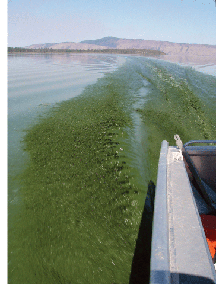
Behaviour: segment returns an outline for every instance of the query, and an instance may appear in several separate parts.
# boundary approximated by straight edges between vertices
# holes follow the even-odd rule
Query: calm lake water
[[[157,164],[161,141],[165,139],[174,144],[172,135],[179,133],[185,143],[189,139],[208,138],[215,138],[216,78],[215,62],[211,60],[186,60],[178,59],[160,60],[129,56],[78,54],[14,54],[8,56],[8,253],[8,283],[128,283],[131,269],[131,265],[147,188],[149,180],[156,182]],[[187,63],[205,74],[186,67]],[[170,62],[178,62],[180,66]]]
[[[25,130],[37,121],[39,116],[46,112],[58,102],[72,98],[79,95],[87,85],[94,84],[98,78],[102,78],[105,73],[116,70],[119,66],[125,62],[124,57],[118,56],[103,56],[90,55],[56,54],[50,55],[32,54],[26,55],[16,54],[8,55],[8,154],[8,158],[9,178],[20,172],[23,168],[26,157],[20,142],[25,134]],[[10,210],[10,205],[19,199],[17,194],[18,188],[17,184],[14,182],[9,184],[9,218],[12,214]]]

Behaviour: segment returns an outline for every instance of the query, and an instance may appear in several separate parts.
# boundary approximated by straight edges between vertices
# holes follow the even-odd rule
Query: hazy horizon
[[[69,43],[80,43],[84,41],[95,40],[97,40],[105,38],[109,38],[109,37],[111,38],[112,36],[104,36],[104,37],[92,39],[84,39],[79,42],[70,41],[60,42],[56,42],[50,43],[52,42],[47,42],[41,43],[43,42],[37,43],[33,43],[29,45],[28,46],[40,44],[52,44]],[[183,43],[170,41],[162,40],[163,43],[164,42],[174,43],[185,44],[196,44],[201,45],[199,44],[204,45],[214,45],[212,46],[216,45],[216,44],[198,43]],[[121,39],[134,40],[138,40],[155,41],[161,41],[161,40],[149,39],[135,38],[134,39],[115,37],[116,38]],[[9,48],[9,45],[8,46]]]
[[[162,1],[152,0],[136,0],[132,1],[126,0],[109,0],[105,1],[101,0],[75,0],[71,1],[67,0],[19,0],[15,1],[11,0],[8,3],[8,46],[13,47],[22,47],[34,44],[46,43],[79,42],[86,40],[94,40],[109,36],[127,39],[138,39],[162,41],[177,43],[202,44],[216,45],[216,9],[214,0],[166,0]]]

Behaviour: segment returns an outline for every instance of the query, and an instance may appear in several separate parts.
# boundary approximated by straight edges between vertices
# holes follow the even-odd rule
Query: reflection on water
[[[90,70],[101,70],[102,72],[111,69],[115,69],[124,63],[127,57],[119,56],[111,54],[98,54],[76,53],[78,54],[70,53],[63,53],[37,54],[33,53],[25,54],[18,54],[9,54],[9,60],[19,58],[22,62],[21,58],[26,58],[25,59],[38,62],[39,60],[46,64],[46,65],[66,67],[76,65],[81,65]],[[158,56],[153,58],[155,58],[176,63],[180,65],[190,66],[201,72],[209,74],[216,75],[216,56],[207,56],[185,55],[162,55]]]
[[[124,58],[121,56],[110,54],[95,54],[79,53],[81,54],[75,53],[58,53],[42,54],[28,53],[22,54],[16,53],[18,54],[8,54],[9,60],[9,62],[11,58],[15,59],[19,58],[21,61],[25,59],[33,61],[42,61],[42,62],[47,64],[65,66],[63,65],[69,66],[73,65],[80,64],[84,66],[93,65],[91,66],[99,65],[102,70],[107,68],[109,67],[122,65],[124,62]]]
[[[114,70],[125,62],[124,57],[115,55],[102,55],[80,54],[10,54],[8,58],[8,86],[9,108],[9,116],[11,107],[14,115],[19,107],[17,103],[13,103],[11,99],[19,98],[19,103],[23,100],[22,105],[22,112],[27,110],[27,103],[29,108],[35,107],[42,103],[53,103],[68,99],[79,95],[85,86],[95,83],[97,79],[103,77],[103,74]],[[22,98],[26,95],[27,101]]]
[[[172,62],[184,66],[189,66],[193,67],[197,71],[216,76],[216,56],[205,56],[187,55],[163,55],[158,57],[158,59],[159,59]]]

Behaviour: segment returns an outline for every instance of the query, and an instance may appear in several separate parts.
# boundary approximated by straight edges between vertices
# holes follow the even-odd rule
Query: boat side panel
[[[151,254],[151,261],[150,284],[169,284],[170,282],[169,250],[168,225],[167,217],[167,196],[166,198],[167,190],[166,180],[167,170],[167,159],[168,143],[164,140],[161,147],[161,149],[158,170],[157,182],[155,198],[154,213],[153,226]]]

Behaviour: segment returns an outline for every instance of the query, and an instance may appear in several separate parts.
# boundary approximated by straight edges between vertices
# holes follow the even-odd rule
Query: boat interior
[[[194,196],[199,213],[200,214],[207,214],[216,215],[216,146],[212,144],[216,144],[216,141],[204,141],[200,140],[198,141],[191,141],[185,144],[182,151],[185,165]],[[191,144],[196,144],[195,146]]]

